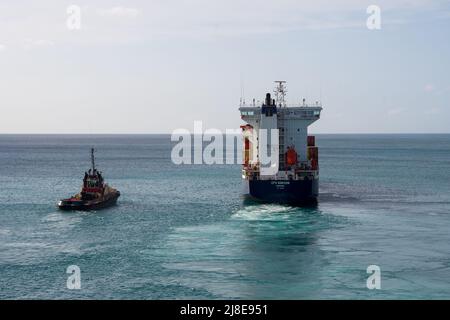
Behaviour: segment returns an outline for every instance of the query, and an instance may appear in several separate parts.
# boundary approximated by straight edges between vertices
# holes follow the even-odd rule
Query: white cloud
[[[136,18],[140,13],[139,9],[119,6],[118,6],[110,8],[98,10],[99,14],[103,16],[116,17]]]
[[[0,20],[0,39],[8,42],[8,47],[21,47],[23,38],[42,39],[50,39],[56,43],[98,44],[107,43],[121,44],[135,42],[144,42],[157,36],[192,37],[197,38],[223,36],[239,37],[248,35],[280,33],[301,30],[352,28],[366,29],[367,7],[372,2],[357,0],[342,0],[338,1],[320,0],[313,1],[299,0],[225,0],[155,1],[135,0],[132,7],[122,4],[101,7],[90,4],[81,7],[82,27],[80,31],[68,33],[65,20],[67,13],[57,0],[42,0],[37,4],[23,6],[12,1],[7,4],[0,3],[0,12],[7,12],[13,18]],[[414,14],[426,14],[432,18],[438,13],[442,12],[442,0],[401,0],[395,1],[377,0],[377,5],[381,6],[383,26],[391,24],[404,24],[414,20]],[[35,47],[34,43],[28,47]],[[120,24],[115,22],[120,19]]]
[[[265,34],[299,30],[353,28],[366,28],[366,21],[368,17],[366,10],[371,3],[359,0],[343,0],[339,1],[319,0],[314,1],[298,0],[270,0],[266,1],[254,0],[243,1],[239,0],[193,0],[182,2],[152,2],[145,12],[145,17],[150,31],[155,33],[199,36],[204,35],[215,35],[236,36],[250,34]],[[381,7],[383,19],[383,25],[408,23],[412,12],[416,13],[423,9],[432,9],[439,6],[440,0],[400,0],[396,1],[378,0],[377,4]],[[392,12],[396,14],[384,15]]]
[[[440,108],[433,107],[428,109],[425,112],[425,114],[430,115],[436,115],[440,114],[441,111]]]
[[[429,83],[430,84],[426,84],[424,87],[425,92],[428,92],[429,93],[434,91],[435,90],[435,86],[433,84]]]
[[[400,114],[404,112],[406,110],[403,108],[393,108],[389,110],[388,111],[388,116],[395,116]]]
[[[49,40],[39,39],[25,39],[23,43],[23,47],[26,49],[31,49],[37,47],[45,47],[54,46],[54,42]]]
[[[2,44],[0,44],[0,52],[4,51],[6,48],[6,46]]]

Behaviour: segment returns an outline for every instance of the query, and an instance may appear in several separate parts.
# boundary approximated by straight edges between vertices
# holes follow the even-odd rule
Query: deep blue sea
[[[241,165],[173,165],[170,158],[172,144],[169,135],[65,135],[0,135],[0,299],[252,299],[415,299],[450,298],[450,135],[318,135],[316,140],[320,150],[320,198],[318,206],[313,208],[298,208],[273,204],[247,203],[241,197]],[[122,194],[117,206],[96,212],[59,212],[56,207],[57,200],[79,191],[84,172],[90,167],[89,149],[92,145],[97,149],[97,164],[109,184],[120,190]],[[378,265],[381,270],[381,290],[369,290],[366,286],[368,265]],[[69,290],[66,285],[69,265],[78,265],[81,271],[81,290]]]

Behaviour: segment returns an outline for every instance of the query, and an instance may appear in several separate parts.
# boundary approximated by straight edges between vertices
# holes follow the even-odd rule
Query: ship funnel
[[[272,94],[268,93],[267,92],[265,100],[265,104],[266,106],[270,106],[272,103],[271,95]]]

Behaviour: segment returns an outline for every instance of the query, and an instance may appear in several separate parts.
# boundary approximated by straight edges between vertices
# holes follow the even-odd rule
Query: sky
[[[450,0],[341,0],[337,1],[269,0],[126,0],[70,0],[1,0],[0,8],[0,133],[169,133],[178,128],[193,130],[194,120],[203,121],[203,128],[232,129],[242,124],[238,110],[240,98],[262,100],[267,92],[273,92],[274,80],[287,80],[287,100],[291,103],[320,100],[323,104],[322,119],[311,126],[311,131],[317,133],[450,133]],[[380,7],[380,29],[369,29],[366,22],[373,12],[366,12],[369,4]],[[80,9],[79,29],[74,27],[72,5]]]

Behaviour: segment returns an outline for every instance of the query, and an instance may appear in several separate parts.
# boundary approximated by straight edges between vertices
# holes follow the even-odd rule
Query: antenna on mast
[[[319,100],[321,104],[322,102],[322,80],[320,77],[320,87],[319,91],[320,89],[319,94]]]
[[[95,168],[95,163],[94,152],[94,148],[91,148],[91,160],[92,166],[92,170],[94,173],[96,169]]]
[[[242,73],[241,71],[240,76],[240,85],[241,95],[240,102],[240,106],[245,105],[245,96],[244,83]]]
[[[275,82],[277,85],[274,91],[277,105],[286,107],[286,104],[285,99],[287,91],[285,85],[286,81],[282,80],[278,80],[280,81],[275,81]]]

